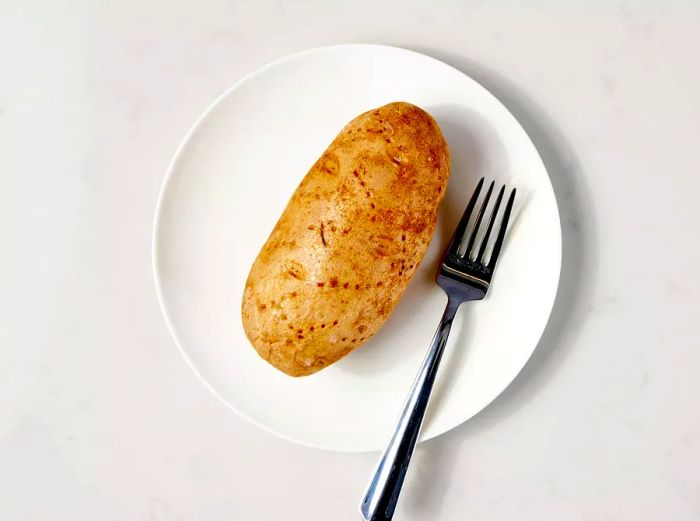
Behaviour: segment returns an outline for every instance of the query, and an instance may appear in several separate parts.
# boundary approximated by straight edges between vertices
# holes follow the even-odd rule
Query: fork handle
[[[439,365],[459,303],[449,299],[445,310],[428,352],[413,383],[390,440],[381,457],[360,505],[360,512],[364,521],[387,521],[392,519],[401,489],[419,434]]]

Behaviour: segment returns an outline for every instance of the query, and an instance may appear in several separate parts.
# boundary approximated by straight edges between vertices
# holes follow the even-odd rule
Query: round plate
[[[484,88],[458,70],[422,54],[398,48],[372,45],[344,45],[315,49],[283,58],[245,77],[216,100],[197,121],[180,146],[168,170],[158,204],[154,233],[154,269],[160,302],[169,327],[185,359],[218,398],[257,425],[288,440],[315,447],[347,451],[375,450],[384,446],[439,321],[447,298],[434,281],[439,258],[480,176],[517,187],[518,193],[509,231],[490,292],[485,300],[462,305],[455,321],[421,436],[423,440],[435,437],[471,418],[497,397],[516,376],[535,349],[550,314],[558,283],[561,258],[561,234],[557,206],[547,172],[532,142],[510,112]],[[309,377],[295,378],[284,375],[261,359],[245,338],[240,315],[242,292],[250,267],[300,180],[345,124],[364,111],[398,100],[411,102],[430,112],[438,121],[452,151],[452,174],[429,251],[393,314],[374,338],[339,362]]]

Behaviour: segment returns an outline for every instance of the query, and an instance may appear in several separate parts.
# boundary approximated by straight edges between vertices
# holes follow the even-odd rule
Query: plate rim
[[[547,318],[544,322],[534,347],[517,373],[477,412],[471,416],[440,432],[436,432],[429,436],[419,438],[418,443],[436,438],[468,422],[488,408],[519,376],[539,346],[544,332],[551,319],[553,307],[560,289],[560,279],[562,267],[562,240],[561,217],[555,190],[545,164],[533,140],[519,121],[506,105],[487,88],[462,70],[429,55],[400,46],[369,43],[343,43],[313,47],[284,55],[246,73],[212,100],[195,120],[178,144],[168,165],[159,189],[152,226],[151,243],[151,260],[155,287],[158,303],[168,330],[180,354],[196,376],[213,395],[228,408],[261,430],[292,443],[307,447],[335,452],[354,453],[374,452],[381,449],[340,447],[309,442],[276,430],[256,420],[224,398],[202,374],[193,362],[179,337],[163,294],[162,279],[159,264],[159,236],[162,212],[167,189],[180,158],[194,135],[209,116],[232,92],[251,79],[280,64],[298,59],[311,54],[346,48],[365,48],[398,51],[419,56],[455,71],[480,88],[486,96],[493,98],[506,112],[532,145],[537,159],[545,172],[554,205],[557,223],[557,240],[556,249],[558,268],[555,275],[554,291],[547,306]]]

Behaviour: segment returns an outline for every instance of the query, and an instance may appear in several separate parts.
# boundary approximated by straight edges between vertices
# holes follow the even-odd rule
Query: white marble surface
[[[463,69],[492,90],[519,118],[542,153],[556,189],[564,228],[564,262],[561,289],[550,325],[533,359],[512,386],[485,412],[461,427],[418,448],[397,517],[402,520],[700,520],[700,244],[698,240],[700,179],[700,5],[696,2],[504,2],[497,7],[485,2],[278,2],[46,3],[5,1],[0,4],[0,517],[9,521],[174,520],[355,520],[357,502],[377,455],[328,453],[292,445],[250,426],[209,395],[175,350],[156,303],[150,264],[151,221],[162,174],[179,140],[209,101],[244,74],[276,57],[312,46],[351,41],[395,44],[425,52]]]

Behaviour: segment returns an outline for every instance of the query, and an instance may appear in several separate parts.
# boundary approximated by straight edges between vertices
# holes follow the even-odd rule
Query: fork
[[[467,229],[484,183],[485,178],[481,178],[463,214],[441,261],[437,276],[437,283],[447,294],[448,302],[430,347],[411,388],[389,442],[381,457],[360,505],[360,512],[364,521],[383,521],[392,519],[411,457],[415,447],[440,362],[457,309],[463,302],[483,299],[488,291],[504,239],[515,196],[516,189],[511,190],[501,221],[499,231],[488,261],[484,260],[490,235],[493,229],[505,190],[505,185],[501,188],[494,205],[478,251],[475,247],[484,214],[495,186],[492,180],[477,214],[474,225],[465,247],[463,243],[467,236]]]

